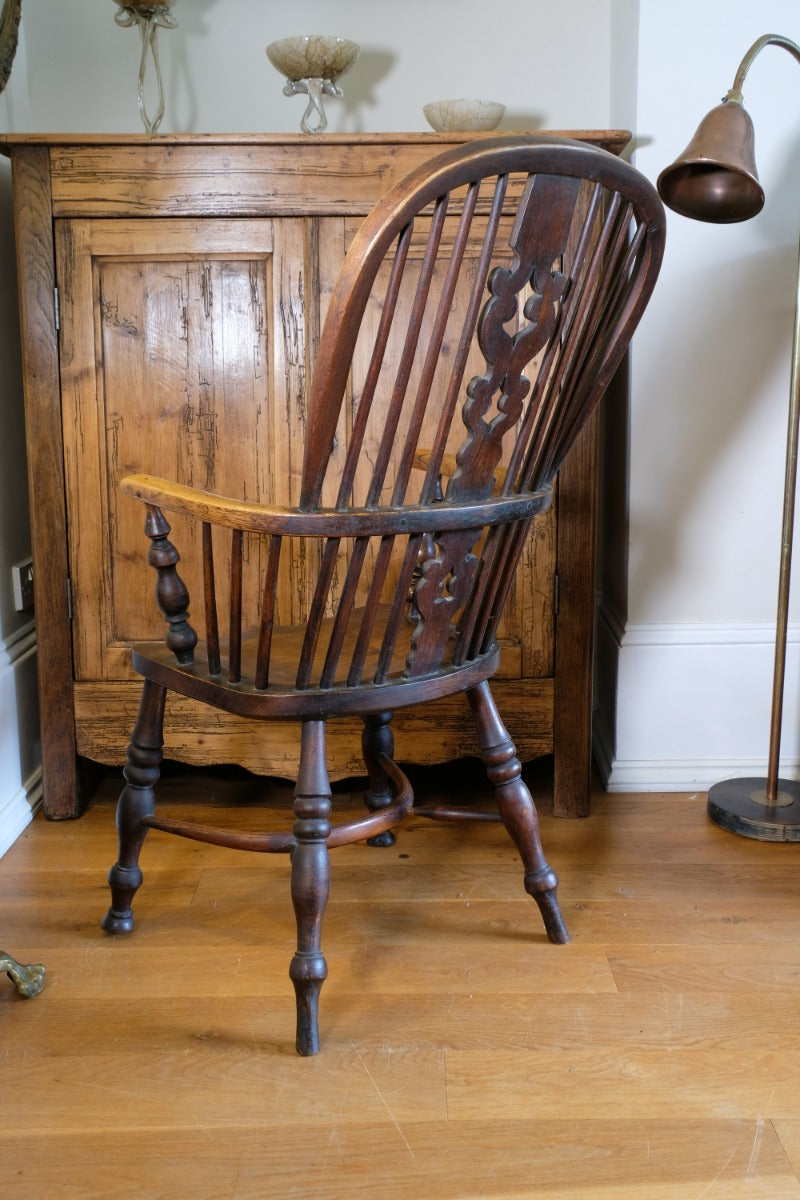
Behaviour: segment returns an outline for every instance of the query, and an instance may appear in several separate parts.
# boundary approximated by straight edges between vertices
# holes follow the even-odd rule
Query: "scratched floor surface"
[[[358,845],[333,852],[333,886],[323,934],[330,974],[322,993],[322,1051],[316,1059],[300,1060],[293,1052],[293,996],[287,972],[294,941],[285,857],[245,855],[152,833],[145,848],[137,930],[130,938],[108,939],[97,926],[107,904],[105,874],[115,854],[112,776],[81,821],[54,825],[38,817],[0,862],[0,944],[19,959],[47,966],[42,995],[26,1001],[0,975],[0,1058],[4,1093],[0,1141],[4,1196],[12,1200],[106,1200],[296,1197],[418,1200],[539,1197],[563,1200],[800,1200],[800,847],[750,842],[708,824],[703,796],[595,796],[590,819],[555,820],[542,802],[543,842],[561,879],[560,896],[573,941],[563,948],[547,944],[512,847],[498,825],[445,826],[412,819],[389,850]],[[187,786],[207,818],[253,828],[286,823],[289,792],[236,773],[175,773],[164,782],[164,812],[182,812]],[[434,771],[419,777],[422,792],[436,792],[442,776]],[[337,797],[338,808],[358,803],[345,786]],[[531,777],[546,795],[548,776],[544,769]],[[469,764],[461,787],[479,778]]]

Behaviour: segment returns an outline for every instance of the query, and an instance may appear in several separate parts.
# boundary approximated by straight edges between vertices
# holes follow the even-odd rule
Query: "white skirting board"
[[[35,630],[32,623],[6,641],[0,640],[0,857],[4,854],[31,820],[41,803],[42,793],[36,673],[36,641]]]
[[[32,820],[42,803],[42,783],[41,770],[40,768],[24,787],[20,789],[13,795],[0,802],[0,859]]]
[[[775,636],[774,626],[745,623],[725,625],[630,625],[624,628],[601,603],[597,623],[595,669],[594,757],[608,792],[703,792],[716,782],[735,777],[766,775]],[[780,775],[787,778],[800,777],[800,629],[791,626],[788,639]]]

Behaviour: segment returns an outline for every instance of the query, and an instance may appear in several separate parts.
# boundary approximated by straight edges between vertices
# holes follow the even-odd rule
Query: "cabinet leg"
[[[500,717],[487,681],[468,692],[468,699],[476,725],[481,755],[489,780],[493,785],[500,815],[507,830],[518,849],[525,869],[524,886],[540,908],[548,938],[555,943],[566,943],[569,937],[557,900],[557,877],[545,859],[540,839],[538,817],[531,794],[523,780],[514,745]]]
[[[300,763],[295,794],[293,832],[296,842],[292,853],[291,892],[297,926],[297,949],[290,965],[289,973],[295,988],[297,1011],[296,1049],[299,1054],[305,1056],[315,1055],[319,1051],[318,1004],[320,991],[327,974],[327,965],[321,949],[321,927],[330,889],[330,864],[326,840],[330,831],[331,793],[325,758],[325,722],[311,719],[302,725]]]
[[[123,772],[126,783],[119,798],[117,809],[117,824],[119,843],[119,858],[108,874],[112,900],[111,905],[101,924],[106,933],[116,934],[130,932],[134,925],[132,900],[142,881],[142,874],[138,862],[141,849],[148,831],[142,820],[154,812],[154,785],[158,781],[162,756],[165,689],[148,680],[144,683],[137,721],[127,751],[127,764]]]
[[[370,714],[364,717],[364,727],[362,733],[362,752],[368,775],[368,789],[365,795],[365,803],[368,809],[373,812],[389,806],[393,799],[388,777],[379,762],[379,755],[383,754],[390,759],[394,756],[394,739],[390,724],[392,713],[388,711]],[[391,829],[366,840],[370,846],[387,847],[395,844],[396,838]]]

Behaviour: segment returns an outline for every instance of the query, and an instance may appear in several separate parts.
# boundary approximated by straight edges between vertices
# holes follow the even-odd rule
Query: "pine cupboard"
[[[224,493],[279,504],[295,502],[301,464],[307,387],[330,287],[359,222],[382,193],[411,168],[467,135],[304,136],[5,135],[0,146],[12,162],[34,564],[45,812],[54,819],[80,815],[85,762],[122,763],[141,688],[129,666],[129,643],[161,636],[138,507],[119,495],[118,480],[134,470],[165,475]],[[536,521],[509,605],[502,640],[502,665],[493,688],[522,760],[555,753],[554,811],[574,817],[588,812],[597,434],[592,424],[560,473],[554,509]],[[297,756],[297,729],[278,725],[266,741],[254,723],[173,698],[167,712],[165,754],[193,764],[236,763],[260,773],[294,777]],[[421,712],[397,711],[393,722],[398,760],[432,764],[475,752],[465,699],[457,695]],[[361,774],[360,721],[332,722],[329,739],[331,777]],[[281,589],[282,621],[295,619],[308,599],[308,563],[292,559]],[[630,136],[620,131],[569,133],[619,153]]]

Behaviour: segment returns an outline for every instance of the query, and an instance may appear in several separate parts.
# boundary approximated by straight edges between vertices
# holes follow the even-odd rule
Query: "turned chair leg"
[[[123,772],[126,784],[119,798],[117,809],[117,825],[119,841],[119,857],[108,876],[112,899],[110,908],[101,923],[106,932],[116,934],[130,932],[134,926],[132,900],[142,881],[142,874],[138,864],[139,855],[148,830],[141,822],[154,811],[154,786],[159,779],[162,756],[165,689],[149,680],[144,683],[137,721],[127,751],[127,765]]]
[[[327,974],[327,964],[321,950],[321,928],[330,888],[330,863],[326,840],[330,832],[331,792],[325,757],[325,721],[309,720],[302,725],[300,761],[295,796],[293,833],[296,843],[292,851],[291,890],[297,925],[297,949],[290,965],[289,973],[295,988],[297,1008],[296,1052],[304,1056],[314,1055],[319,1051],[318,1008],[319,993]]]
[[[569,937],[557,900],[557,877],[546,861],[541,845],[537,811],[529,790],[523,780],[514,744],[500,717],[488,684],[485,681],[467,693],[470,706],[476,725],[481,755],[489,779],[495,790],[495,796],[503,823],[519,851],[525,869],[524,886],[539,906],[549,940],[555,943],[566,943]]]
[[[393,798],[388,777],[379,760],[379,755],[384,755],[392,760],[394,753],[394,740],[390,722],[393,715],[390,711],[365,715],[362,736],[362,753],[368,776],[368,789],[365,795],[365,804],[372,813],[391,805]],[[387,831],[367,839],[367,843],[372,846],[387,847],[395,844],[396,838],[392,830]]]

